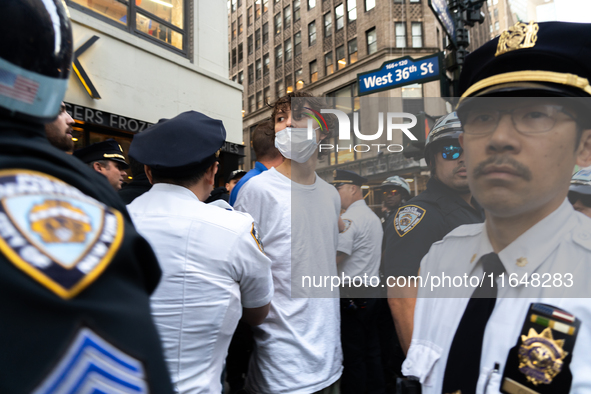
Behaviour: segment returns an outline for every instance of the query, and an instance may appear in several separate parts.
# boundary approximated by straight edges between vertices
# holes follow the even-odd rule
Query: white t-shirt
[[[149,241],[157,256],[163,273],[160,283],[151,298],[152,313],[162,340],[166,359],[175,391],[179,393],[220,393],[222,388],[220,379],[231,338],[242,314],[242,307],[253,308],[264,306],[272,300],[273,288],[269,260],[259,247],[252,219],[249,215],[206,204],[198,200],[194,193],[184,187],[168,184],[155,184],[150,191],[135,199],[127,208],[139,233]]]
[[[352,278],[356,276],[362,277],[366,275],[370,277],[374,276],[379,279],[379,272],[383,231],[381,221],[373,211],[369,208],[364,200],[358,200],[351,204],[341,216],[345,224],[345,230],[339,234],[338,248],[337,250],[348,255],[338,267],[338,272],[341,277],[343,274]]]
[[[308,289],[301,289],[301,275],[337,275],[336,264],[336,250],[338,239],[338,217],[340,209],[340,198],[335,189],[317,176],[314,185],[298,185],[272,168],[251,180],[242,188],[235,205],[236,209],[250,213],[260,228],[265,251],[272,262],[272,270],[275,289],[270,312],[263,324],[254,329],[256,347],[251,358],[246,386],[248,391],[254,394],[309,394],[327,387],[339,379],[342,372],[342,353],[340,339],[340,321],[339,288],[330,293],[330,288],[312,289],[311,295],[332,296],[336,298],[292,298],[293,293],[309,295]],[[292,275],[295,285],[292,292]]]

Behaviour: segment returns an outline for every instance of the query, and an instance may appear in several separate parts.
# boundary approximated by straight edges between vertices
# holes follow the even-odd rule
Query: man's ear
[[[154,184],[153,181],[152,171],[150,167],[146,165],[144,165],[144,171],[150,183],[151,184],[153,185]]]
[[[93,162],[92,167],[96,172],[101,172],[102,167],[100,163],[98,162]]]
[[[206,172],[204,176],[206,181],[208,184],[213,186],[215,183],[215,176],[218,170],[219,163],[217,161],[209,167]]]
[[[582,131],[582,133],[577,151],[576,152],[576,164],[583,168],[591,166],[591,129],[587,129]]]
[[[458,137],[459,142],[462,149],[464,149],[464,143],[463,138],[464,140],[464,135],[462,132]]]

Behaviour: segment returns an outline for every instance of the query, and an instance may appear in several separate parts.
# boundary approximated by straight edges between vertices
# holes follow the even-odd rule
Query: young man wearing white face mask
[[[250,180],[242,189],[235,204],[235,209],[250,213],[259,227],[266,254],[271,259],[275,290],[270,312],[266,320],[254,330],[255,348],[250,363],[246,386],[247,392],[256,394],[313,393],[331,394],[339,392],[338,381],[342,372],[342,353],[340,339],[340,317],[338,291],[331,293],[329,288],[304,289],[301,285],[303,275],[337,275],[335,260],[338,237],[338,219],[340,211],[340,197],[333,187],[318,177],[315,171],[318,158],[318,144],[329,137],[332,129],[329,118],[325,127],[315,128],[312,139],[308,139],[308,113],[321,110],[322,102],[306,93],[296,92],[281,98],[275,103],[272,115],[276,134],[275,145],[285,158],[284,163]]]

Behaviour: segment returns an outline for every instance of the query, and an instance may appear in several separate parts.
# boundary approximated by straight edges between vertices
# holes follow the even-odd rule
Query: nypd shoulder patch
[[[75,393],[128,393],[141,394],[149,392],[146,380],[144,368],[141,362],[126,354],[99,336],[88,328],[82,328],[56,366],[38,387],[34,390],[32,394]]]
[[[123,237],[124,228],[122,215],[58,179],[39,172],[18,169],[0,171],[0,250],[14,265],[60,297],[67,299],[74,297],[92,283],[106,268],[119,248]]]
[[[426,210],[421,207],[414,205],[407,205],[398,209],[394,219],[394,224],[397,234],[402,237],[412,230],[422,219],[426,213]]]
[[[252,236],[261,252],[264,253],[264,249],[263,244],[260,238],[260,234],[254,222],[252,223],[251,232],[250,231],[251,235]]]
[[[344,233],[345,232],[351,227],[352,221],[348,219],[342,219],[345,225],[344,230],[340,233]]]

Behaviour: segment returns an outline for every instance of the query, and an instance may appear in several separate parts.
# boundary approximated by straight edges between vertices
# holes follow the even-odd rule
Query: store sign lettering
[[[142,131],[152,124],[151,123],[103,111],[68,103],[65,103],[67,111],[75,120],[79,120],[85,123],[99,125],[135,133]]]

